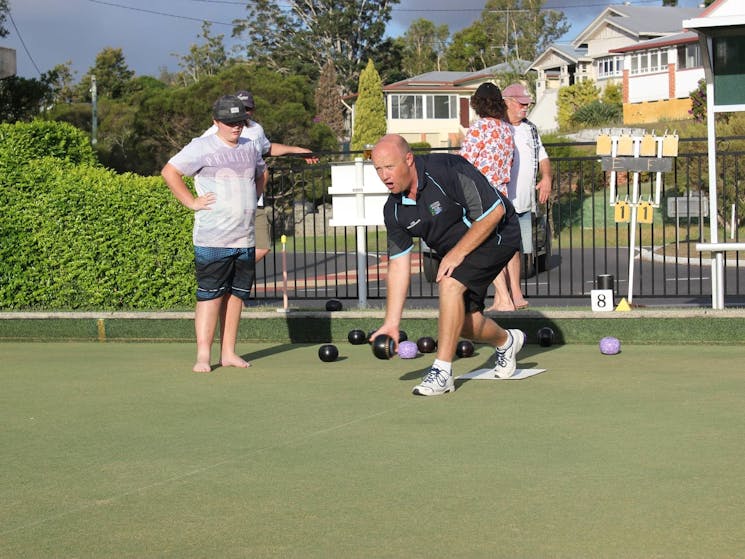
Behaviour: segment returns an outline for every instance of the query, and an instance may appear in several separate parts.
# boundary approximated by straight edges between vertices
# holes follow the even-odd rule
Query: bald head
[[[414,164],[414,156],[408,143],[401,135],[389,134],[382,137],[373,148],[372,155],[373,164],[379,177],[391,193],[416,193],[417,177],[416,168]]]
[[[374,147],[373,153],[377,150],[389,152],[392,151],[397,153],[404,158],[407,153],[411,152],[411,149],[407,141],[401,136],[397,134],[387,134],[380,138]]]

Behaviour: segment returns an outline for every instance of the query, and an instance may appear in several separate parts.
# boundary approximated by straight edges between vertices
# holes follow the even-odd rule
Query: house
[[[696,33],[703,53],[702,55],[707,75],[707,93],[714,93],[708,101],[711,112],[736,112],[745,111],[745,46],[745,4],[740,0],[715,0],[696,18],[684,21],[684,25],[691,31]]]
[[[631,47],[647,41],[664,40],[683,32],[682,21],[700,14],[701,8],[633,6],[625,5],[609,5],[580,32],[570,44],[554,44],[531,63],[529,70],[537,72],[536,89],[536,106],[529,117],[543,130],[555,128],[558,96],[558,89],[585,80],[593,80],[602,91],[609,83],[622,84],[627,57],[624,48]],[[649,48],[647,65],[643,72],[669,72],[668,62],[662,63],[659,54],[654,58],[652,51],[662,48],[660,44]],[[655,92],[656,99],[666,99],[669,95],[669,87]],[[663,49],[667,52],[674,46],[669,45]],[[637,61],[641,63],[641,52]],[[631,55],[629,63],[634,61]]]
[[[728,189],[736,194],[735,203],[732,207],[732,218],[733,222],[738,199],[737,176],[730,173],[720,173],[717,164],[717,136],[715,120],[716,113],[745,112],[745,24],[745,6],[741,0],[716,0],[697,17],[684,21],[684,26],[697,34],[704,64],[706,78],[708,171],[710,216],[720,216],[718,202],[718,183],[722,184],[723,190]],[[712,309],[723,309],[725,291],[724,252],[732,247],[732,243],[719,243],[718,238],[719,228],[713,225],[714,219],[710,217],[710,247],[712,254],[711,279]],[[697,245],[697,249],[704,250]]]
[[[691,103],[690,94],[697,88],[699,80],[704,79],[704,70],[697,34],[692,32],[682,32],[667,37],[649,40],[625,48],[613,49],[611,53],[623,56],[622,64],[623,118],[624,124],[641,124],[663,120],[682,120],[690,117]]]
[[[465,132],[476,116],[470,108],[470,98],[481,83],[492,81],[503,87],[509,84],[499,84],[495,78],[500,74],[510,73],[520,75],[525,73],[529,65],[526,60],[497,65],[474,72],[433,71],[391,84],[383,87],[387,114],[387,132],[399,134],[412,143],[425,142],[436,148],[445,148],[460,145]]]

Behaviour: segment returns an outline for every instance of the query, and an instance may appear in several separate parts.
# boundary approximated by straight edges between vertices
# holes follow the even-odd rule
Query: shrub
[[[410,142],[410,147],[414,153],[422,155],[425,154],[430,153],[432,149],[432,145],[427,142]]]
[[[622,96],[622,89],[621,85],[613,83],[609,83],[604,89],[601,98],[602,102],[606,104],[613,105],[617,105],[622,108],[623,99]]]
[[[578,109],[599,99],[599,90],[593,81],[589,80],[585,80],[572,85],[560,88],[558,96],[558,113],[557,117],[560,128],[564,129],[569,127],[572,121],[572,117]]]
[[[160,177],[141,177],[129,174],[119,175],[100,166],[74,165],[56,158],[42,158],[25,165],[15,174],[12,184],[0,179],[5,201],[0,207],[0,308],[60,310],[85,309],[108,310],[184,308],[193,305],[193,255],[190,236],[192,215],[178,204]]]
[[[29,123],[19,122],[12,124],[0,124],[0,169],[11,169],[34,159],[50,156],[76,164],[95,164],[97,160],[89,138],[84,132],[67,123],[46,122],[38,120]]]
[[[695,121],[700,122],[706,122],[706,83],[705,79],[700,79],[697,84],[697,88],[690,93],[690,97],[692,102],[692,107],[689,111]]]
[[[572,125],[580,126],[597,127],[602,125],[613,124],[619,122],[622,116],[622,110],[621,106],[607,104],[600,101],[594,101],[589,104],[581,107],[577,110],[571,118]]]

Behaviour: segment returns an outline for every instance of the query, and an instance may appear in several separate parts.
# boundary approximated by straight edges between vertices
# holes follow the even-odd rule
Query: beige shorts
[[[255,220],[255,248],[258,250],[271,250],[270,229],[268,218],[266,212],[266,208],[260,207],[256,209]]]

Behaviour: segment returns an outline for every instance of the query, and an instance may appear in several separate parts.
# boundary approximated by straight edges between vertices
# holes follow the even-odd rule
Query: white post
[[[712,81],[708,81],[706,88],[707,96],[707,120],[708,152],[709,194],[709,207],[710,243],[718,243],[718,227],[717,190],[716,181],[717,177],[715,116],[714,103],[714,86]],[[712,309],[724,309],[723,255],[718,251],[711,260],[712,296]]]
[[[612,206],[616,204],[617,193],[616,192],[616,171],[612,170],[610,175],[609,190],[609,201]],[[615,158],[617,155],[618,135],[614,137],[611,137],[611,158]]]
[[[362,309],[367,308],[367,279],[366,275],[367,267],[366,236],[366,226],[357,225],[356,229],[357,259],[358,308]],[[363,160],[360,156],[355,159],[355,184],[354,188],[358,221],[364,221],[365,217],[364,186],[364,173]]]
[[[730,236],[731,240],[735,240],[736,230],[736,219],[735,204],[732,204],[731,211],[731,217]]]
[[[630,232],[629,260],[628,283],[628,290],[627,300],[630,305],[633,298],[634,270],[634,260],[636,241],[636,231],[639,195],[639,172],[633,172],[632,190]],[[640,141],[636,138],[634,141],[633,156],[639,158]]]

